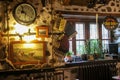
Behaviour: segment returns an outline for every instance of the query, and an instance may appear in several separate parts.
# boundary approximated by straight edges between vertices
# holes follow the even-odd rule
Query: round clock
[[[13,16],[17,22],[24,25],[28,25],[34,22],[36,18],[36,10],[35,9],[31,4],[27,3],[22,3],[18,4],[14,9],[13,12]]]

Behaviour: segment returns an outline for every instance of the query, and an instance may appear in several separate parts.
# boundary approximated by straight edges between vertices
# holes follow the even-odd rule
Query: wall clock
[[[34,22],[36,18],[36,10],[35,9],[31,4],[27,3],[21,3],[16,6],[15,7],[13,11],[13,16],[17,22],[24,25],[28,25]]]

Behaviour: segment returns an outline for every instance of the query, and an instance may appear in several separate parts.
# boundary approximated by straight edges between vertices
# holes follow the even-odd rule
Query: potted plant
[[[98,39],[93,39],[91,40],[90,41],[90,46],[91,52],[89,53],[93,54],[94,58],[94,59],[98,59],[99,58],[101,53],[102,53],[102,45],[100,40]]]
[[[102,45],[100,40],[98,39],[89,39],[91,40],[87,40],[85,44],[84,50],[84,54],[81,55],[82,60],[87,60],[88,56],[91,55],[89,56],[93,55],[94,59],[97,59],[100,55],[102,52]]]
[[[68,51],[65,56],[65,59],[64,57],[65,62],[72,62],[72,56],[71,58],[72,52]]]

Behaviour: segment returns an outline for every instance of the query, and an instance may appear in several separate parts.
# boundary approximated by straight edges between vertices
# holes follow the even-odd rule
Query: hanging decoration
[[[98,18],[98,14],[96,12],[96,23],[97,29],[99,29]],[[97,38],[99,37],[97,35],[100,33],[98,32],[97,31],[96,37]]]
[[[117,28],[119,23],[118,23],[117,19],[112,16],[106,16],[103,22],[104,25],[106,29],[111,30],[113,30]]]

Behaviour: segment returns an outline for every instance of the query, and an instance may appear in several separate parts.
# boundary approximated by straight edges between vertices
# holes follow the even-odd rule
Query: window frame
[[[84,23],[85,26],[85,39],[83,39],[83,41],[85,41],[86,42],[86,40],[89,40],[90,37],[89,36],[90,36],[90,28],[89,25],[91,22],[92,24],[95,23],[96,24],[95,20],[82,20],[82,21],[81,20],[79,21],[79,20],[75,20],[75,21],[72,20],[74,22],[74,27],[76,23]],[[105,40],[105,39],[102,39],[102,20],[97,23],[100,23],[98,24],[98,39],[100,39],[102,41],[102,40]],[[75,55],[79,55],[79,54],[77,54],[77,51],[76,51],[76,41],[78,41],[78,40],[76,40],[76,37],[75,37],[71,39],[72,43],[75,43],[72,45],[72,52],[74,52]],[[109,39],[106,39],[106,40],[109,40],[109,42],[111,42],[111,35],[110,34],[111,34],[111,32],[109,32]],[[81,39],[82,42],[82,39]],[[80,55],[81,55],[81,54]]]

